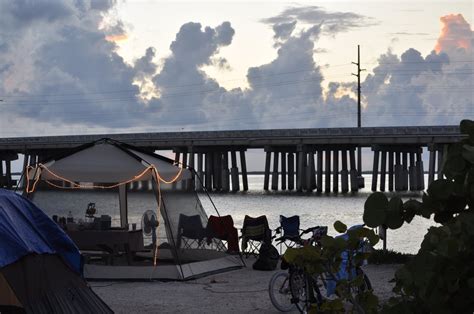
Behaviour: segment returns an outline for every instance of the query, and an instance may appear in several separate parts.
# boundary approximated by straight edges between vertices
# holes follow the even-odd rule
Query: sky
[[[12,1],[0,0],[0,137],[79,134],[209,130],[292,128],[355,127],[357,122],[357,78],[351,73],[356,73],[357,48],[360,44],[362,126],[453,125],[465,118],[474,119],[474,73],[473,6],[472,1],[263,1],[183,1],[62,0]]]

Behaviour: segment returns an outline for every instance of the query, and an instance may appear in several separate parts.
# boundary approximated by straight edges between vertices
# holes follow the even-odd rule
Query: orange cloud
[[[435,52],[439,53],[443,51],[447,51],[454,50],[459,48],[463,48],[468,51],[472,49],[472,44],[471,42],[473,34],[470,24],[465,20],[462,14],[451,14],[449,15],[443,16],[439,19],[442,23],[442,29],[435,48]]]
[[[124,33],[125,34],[121,34],[107,35],[105,38],[106,40],[110,42],[117,42],[124,41],[128,39],[128,35]]]

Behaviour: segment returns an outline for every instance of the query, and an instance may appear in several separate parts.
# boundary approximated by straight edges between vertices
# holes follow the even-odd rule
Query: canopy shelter
[[[112,313],[111,309],[90,289],[81,277],[81,258],[78,249],[59,226],[30,201],[11,191],[0,189],[0,313],[11,313]]]
[[[50,214],[54,213],[55,206],[67,207],[77,214],[82,208],[75,208],[75,191],[88,191],[95,193],[95,197],[103,192],[116,193],[117,197],[108,199],[119,203],[120,215],[120,227],[100,230],[81,225],[78,227],[68,223],[66,227],[68,233],[87,257],[84,272],[86,278],[101,279],[188,279],[214,272],[241,267],[243,263],[239,256],[228,255],[219,239],[190,239],[185,236],[193,233],[183,229],[184,217],[194,217],[204,229],[208,218],[195,191],[192,170],[177,165],[170,159],[132,146],[109,139],[103,139],[80,147],[71,152],[30,168],[27,172],[27,184],[26,191],[34,201],[48,208]],[[130,230],[129,215],[141,217],[141,230]],[[140,187],[151,185],[152,189],[143,194],[138,194],[130,187],[139,183]],[[142,201],[146,193],[153,195],[153,208],[145,208]],[[104,248],[109,254],[110,259],[98,260],[99,252],[89,253]],[[45,187],[54,192],[54,196],[43,197],[39,195]],[[60,203],[61,198],[70,200],[70,204]],[[119,262],[122,255],[126,255],[126,263]],[[144,243],[147,238],[151,239],[151,246]],[[130,196],[134,196],[134,203],[131,207]]]

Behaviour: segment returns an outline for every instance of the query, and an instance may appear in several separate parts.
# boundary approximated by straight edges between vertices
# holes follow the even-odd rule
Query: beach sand
[[[271,303],[268,293],[268,284],[274,271],[256,271],[251,268],[253,261],[250,257],[246,262],[247,268],[212,275],[195,280],[180,282],[91,282],[90,284],[94,291],[117,313],[278,313]],[[392,294],[393,284],[388,282],[401,265],[368,265],[363,267],[371,281],[375,292],[382,302],[388,300]]]

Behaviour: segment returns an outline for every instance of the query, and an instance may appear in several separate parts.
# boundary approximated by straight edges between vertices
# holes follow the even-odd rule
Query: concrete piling
[[[342,193],[347,193],[349,190],[348,179],[349,171],[348,173],[347,155],[347,151],[342,149],[341,154],[342,160],[341,158],[342,163],[341,178],[341,189]]]
[[[286,154],[285,152],[281,152],[281,188],[282,190],[286,190],[287,173],[286,168],[287,163],[286,158]]]
[[[278,171],[279,167],[279,154],[278,152],[274,152],[273,155],[273,163],[272,182],[271,189],[275,191],[279,190],[278,189],[278,183],[279,175]]]
[[[231,151],[231,161],[232,165],[231,169],[232,187],[232,191],[235,192],[240,190],[239,177],[239,173],[237,165],[236,151]]]
[[[380,191],[384,192],[386,188],[386,166],[387,152],[388,151],[384,150],[381,152],[381,156],[380,175]]]
[[[294,156],[293,152],[289,152],[291,153],[288,153],[288,190],[293,190],[295,186],[294,187],[295,173],[294,175],[295,165]]]
[[[331,178],[331,150],[326,150],[325,153],[325,193],[330,193],[331,191],[331,186],[330,182]]]
[[[241,149],[240,153],[241,171],[242,175],[243,191],[248,191],[248,179],[246,162],[245,151]]]
[[[336,148],[333,152],[333,191],[334,193],[338,193],[339,191],[339,152]]]

